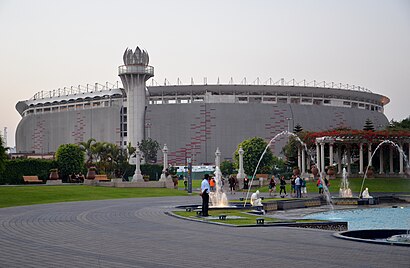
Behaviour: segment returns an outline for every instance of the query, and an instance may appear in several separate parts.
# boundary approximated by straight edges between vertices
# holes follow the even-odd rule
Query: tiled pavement
[[[195,195],[190,197],[177,197],[113,200],[65,203],[0,209],[0,267],[276,267],[410,267],[410,248],[362,243],[338,239],[332,236],[332,232],[326,231],[279,227],[271,228],[237,228],[187,221],[165,215],[164,212],[179,204],[187,204],[200,203],[199,196]]]

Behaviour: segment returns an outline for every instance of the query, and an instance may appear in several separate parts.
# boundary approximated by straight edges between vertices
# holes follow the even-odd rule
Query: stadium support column
[[[331,143],[329,143],[329,166],[333,166],[334,155],[333,151],[334,145],[331,141]]]
[[[372,143],[368,143],[368,166],[372,166],[372,157],[371,159],[372,153]]]
[[[297,150],[298,163],[298,167],[300,170],[302,165],[301,154],[301,148],[299,145],[297,149],[298,151]]]
[[[394,169],[393,162],[393,149],[392,145],[390,145],[389,150],[389,172],[390,174],[394,174],[394,172],[393,167]]]
[[[144,139],[145,116],[146,102],[146,81],[150,78],[154,76],[154,68],[148,65],[149,61],[149,57],[147,52],[137,47],[134,52],[130,49],[126,49],[123,56],[123,60],[125,65],[119,66],[119,73],[127,98],[127,114],[128,136],[128,143],[135,147],[140,142]]]
[[[379,152],[379,174],[383,174],[384,172],[384,166],[383,151],[383,147],[380,147]]]
[[[321,172],[325,172],[325,156],[324,158],[325,150],[325,143],[323,142],[320,143],[321,151]]]
[[[305,169],[306,165],[305,151],[303,147],[302,150],[302,164],[301,168],[302,170],[302,174],[305,174],[306,172],[306,167]]]
[[[400,147],[399,154],[399,174],[404,174],[403,163],[403,156],[404,152],[403,149],[404,147],[402,143],[399,143],[399,149]]]
[[[363,174],[364,173],[363,170],[363,143],[360,143],[359,146],[359,174]]]
[[[317,167],[321,173],[320,166],[320,149],[319,144],[316,140],[316,163]]]

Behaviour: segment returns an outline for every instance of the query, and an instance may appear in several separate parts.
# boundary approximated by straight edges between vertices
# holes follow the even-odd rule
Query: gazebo
[[[410,131],[404,130],[386,130],[378,131],[356,130],[330,130],[332,131],[312,132],[304,132],[299,134],[302,141],[306,143],[306,147],[311,154],[311,159],[307,159],[304,146],[300,145],[298,149],[298,164],[301,169],[302,173],[306,173],[307,169],[311,163],[313,158],[320,172],[324,172],[327,166],[337,166],[337,174],[342,174],[342,163],[347,166],[347,171],[349,175],[363,175],[367,167],[375,170],[374,174],[385,177],[402,177],[406,176],[405,170],[410,171],[409,163],[410,147]],[[352,165],[355,169],[353,171]]]

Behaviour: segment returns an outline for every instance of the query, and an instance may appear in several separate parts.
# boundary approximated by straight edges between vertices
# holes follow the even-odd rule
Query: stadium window
[[[81,104],[77,104],[76,107],[76,109],[82,109],[83,107],[83,105]]]
[[[52,112],[58,112],[59,108],[60,107],[52,107]]]
[[[93,102],[93,107],[98,107],[102,104],[100,102]]]
[[[368,104],[366,104],[365,107],[365,109],[369,110],[370,108]]]
[[[363,103],[359,103],[358,107],[359,106],[360,107],[364,107],[364,104]]]
[[[343,105],[347,106],[351,106],[351,102],[347,101],[345,101],[344,100]]]
[[[327,99],[325,99],[324,102],[324,104],[331,104],[331,100]]]
[[[278,98],[277,101],[279,103],[287,103],[287,98]]]
[[[67,106],[63,105],[65,106],[60,106],[60,111],[66,111],[67,110]]]
[[[49,108],[44,108],[44,112],[50,112],[52,110]]]
[[[352,108],[357,108],[358,107],[358,103],[354,102],[352,102]]]
[[[84,106],[84,108],[89,108],[90,107],[90,103],[85,103]]]
[[[300,98],[291,98],[291,103],[297,104],[300,103]]]
[[[314,99],[313,102],[314,105],[322,105],[322,102],[324,102],[320,99]]]
[[[42,111],[42,109],[36,109],[35,112],[37,113],[41,113]]]
[[[312,103],[312,99],[310,98],[302,98],[301,102],[304,103]]]
[[[263,100],[263,102],[275,102],[276,100],[276,98],[274,97],[264,97]]]

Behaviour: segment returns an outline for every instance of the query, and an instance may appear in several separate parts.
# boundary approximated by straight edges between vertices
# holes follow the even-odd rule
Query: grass
[[[197,216],[195,211],[190,212],[182,211],[174,211],[175,214],[183,217],[195,219],[204,221],[215,222],[234,225],[236,226],[247,225],[252,225],[256,224],[256,219],[261,218],[265,219],[265,224],[272,223],[293,223],[300,222],[298,223],[305,222],[318,222],[318,220],[283,220],[269,217],[265,217],[260,215],[254,215],[246,213],[251,210],[209,210],[210,214],[213,216],[226,215],[227,219],[226,220],[212,219],[202,218]],[[242,217],[239,219],[229,219],[228,216],[237,216]]]
[[[68,186],[64,185],[65,186],[12,186],[0,187],[0,208],[5,207],[40,204],[77,201],[100,200],[109,199],[132,198],[152,197],[175,196],[181,196],[186,195],[186,191],[179,191],[174,189],[158,188],[124,188],[102,187],[83,186],[83,185]]]
[[[410,179],[402,178],[367,178],[364,184],[364,188],[369,188],[369,193],[376,192],[384,192],[388,193],[401,192],[410,192]],[[349,186],[352,190],[354,192],[358,193],[360,190],[362,184],[363,178],[348,178]],[[330,180],[330,184],[331,184],[329,189],[331,193],[338,193],[340,188],[341,180],[340,178]],[[317,193],[318,189],[315,182],[309,181],[307,184],[307,189],[308,193]],[[266,186],[258,189],[262,192],[268,192],[268,187]],[[290,191],[290,184],[286,184],[286,190],[288,194]],[[279,186],[277,186],[277,194],[279,191]]]

